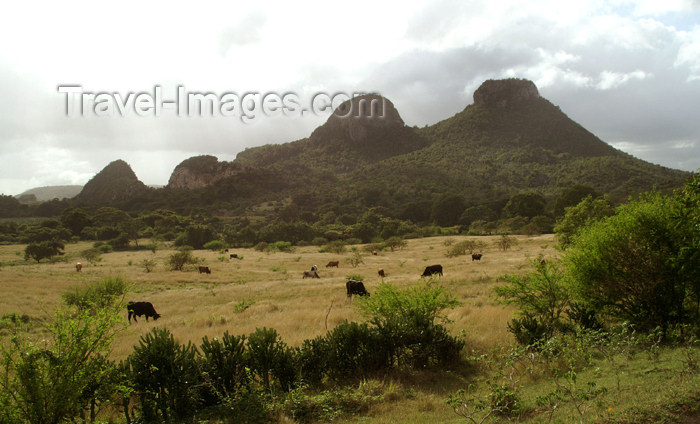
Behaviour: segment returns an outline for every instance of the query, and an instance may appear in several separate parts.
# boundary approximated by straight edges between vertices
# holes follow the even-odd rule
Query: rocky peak
[[[512,79],[494,80],[487,80],[473,93],[474,105],[483,106],[494,106],[504,108],[515,103],[530,99],[535,99],[540,97],[537,87],[532,81],[525,79],[520,79],[510,78]]]
[[[317,129],[311,136],[312,141],[331,135],[349,139],[353,141],[364,141],[368,135],[368,129],[401,129],[406,125],[391,101],[379,95],[370,94],[356,97],[345,102],[336,108],[325,124]]]
[[[122,160],[116,160],[107,165],[104,169],[94,176],[83,188],[76,198],[80,201],[95,203],[109,203],[123,201],[144,193],[149,190],[147,186],[141,182],[128,164]]]
[[[178,189],[196,189],[208,186],[222,179],[232,176],[238,167],[228,162],[219,162],[217,157],[208,155],[202,155],[189,158],[180,163],[174,170],[170,177],[167,187]]]

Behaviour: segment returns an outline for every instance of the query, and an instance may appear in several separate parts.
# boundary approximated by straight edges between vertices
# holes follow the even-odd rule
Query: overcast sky
[[[376,92],[392,100],[407,125],[425,126],[452,116],[471,103],[474,90],[486,79],[514,77],[534,80],[542,96],[559,106],[567,115],[610,144],[647,161],[688,171],[700,168],[700,0],[580,1],[543,0],[538,2],[449,0],[384,2],[377,1],[323,2],[194,2],[195,7],[179,6],[172,2],[121,1],[110,7],[101,2],[14,2],[4,7],[0,27],[0,186],[0,193],[17,194],[34,186],[84,184],[111,161],[123,158],[145,184],[165,185],[174,167],[188,157],[207,153],[229,161],[247,147],[293,141],[307,136],[327,119],[328,113],[290,116],[258,116],[246,124],[234,116],[186,117],[169,110],[137,116],[133,108],[99,117],[88,107],[86,115],[67,115],[67,94],[58,92],[58,86],[81,86],[85,92],[119,94],[154,93],[154,86],[161,86],[164,100],[175,100],[178,85],[188,92],[233,93],[294,93],[304,108],[316,93]]]

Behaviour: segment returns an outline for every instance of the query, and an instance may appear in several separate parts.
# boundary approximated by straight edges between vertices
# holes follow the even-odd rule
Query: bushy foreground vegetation
[[[120,320],[122,280],[108,279],[92,287],[72,290],[64,295],[67,305],[59,309],[46,326],[47,339],[39,343],[19,325],[15,326],[8,346],[3,347],[2,356],[4,367],[1,382],[2,422],[56,423],[78,419],[93,423],[100,408],[113,404],[122,410],[126,423],[138,418],[150,422],[191,419],[213,413],[236,422],[266,422],[275,410],[282,409],[292,416],[316,416],[302,400],[306,393],[320,393],[362,378],[379,375],[393,368],[422,369],[433,366],[446,366],[458,360],[464,342],[450,335],[438,321],[444,309],[455,305],[456,300],[447,294],[443,288],[431,280],[403,291],[385,282],[374,296],[357,302],[368,319],[367,323],[345,322],[322,336],[306,341],[298,348],[288,347],[273,328],[260,328],[248,335],[232,335],[226,332],[219,338],[204,338],[199,346],[179,343],[166,328],[156,328],[141,338],[127,359],[118,363],[105,359],[114,333],[125,325]]]

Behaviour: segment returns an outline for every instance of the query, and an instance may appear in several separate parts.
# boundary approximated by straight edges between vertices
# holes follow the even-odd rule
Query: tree
[[[685,322],[685,302],[691,283],[683,274],[677,260],[682,249],[682,233],[679,233],[674,214],[674,199],[656,194],[651,194],[641,199],[619,207],[616,214],[595,222],[584,228],[573,238],[565,258],[574,286],[579,296],[587,306],[604,311],[617,318],[624,319],[648,329],[660,326],[665,330],[670,324]]]
[[[61,221],[65,227],[66,227],[71,231],[73,235],[79,236],[85,227],[92,225],[92,220],[89,214],[86,210],[79,208],[66,208],[61,215]]]
[[[32,259],[36,260],[38,264],[43,259],[47,259],[58,255],[63,254],[64,244],[56,241],[44,241],[39,243],[30,243],[25,249],[25,260]]]
[[[433,204],[431,211],[430,220],[440,226],[448,226],[457,224],[461,216],[465,209],[464,197],[456,194],[443,194],[437,198]]]
[[[592,187],[583,185],[575,185],[562,190],[561,194],[556,199],[554,203],[553,210],[554,215],[558,217],[564,214],[566,208],[574,206],[578,204],[587,197],[597,198],[601,195]]]
[[[511,198],[505,206],[504,211],[505,215],[509,217],[521,216],[529,218],[539,215],[543,215],[546,202],[544,196],[538,193],[532,192],[520,193],[513,196]]]
[[[554,228],[560,247],[565,249],[570,245],[573,239],[580,230],[593,222],[614,214],[615,210],[611,203],[604,197],[595,199],[591,196],[588,196],[575,206],[567,207],[564,217],[560,219]]]
[[[465,210],[460,217],[459,222],[462,225],[469,227],[473,222],[480,221],[484,221],[489,222],[498,220],[498,216],[494,210],[484,205],[477,206],[471,207]]]

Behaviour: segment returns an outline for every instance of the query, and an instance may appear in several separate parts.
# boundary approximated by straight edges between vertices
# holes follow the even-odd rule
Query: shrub
[[[260,242],[254,246],[254,250],[261,252],[269,252],[270,250],[269,246],[268,248],[268,243],[262,241]]]
[[[423,283],[401,290],[383,281],[371,297],[364,297],[354,304],[360,314],[369,319],[369,322],[377,328],[382,345],[379,350],[386,351],[391,363],[402,363],[415,367],[425,367],[432,363],[443,363],[455,358],[463,346],[463,341],[450,337],[442,326],[436,323],[436,320],[446,321],[446,318],[440,315],[443,310],[460,304],[456,298],[448,294],[444,288],[430,279],[427,283]]]
[[[100,252],[105,253],[110,253],[114,250],[112,246],[108,244],[100,244],[97,248]]]
[[[292,253],[295,249],[291,242],[283,241],[278,241],[276,242],[271,244],[270,246],[274,251],[278,251],[283,252]]]
[[[195,264],[197,261],[192,252],[189,248],[181,248],[180,250],[170,255],[170,256],[167,262],[170,266],[172,270],[177,270],[182,271],[185,265],[191,264]]]
[[[204,360],[202,366],[211,394],[216,397],[216,401],[222,401],[228,398],[233,398],[241,388],[248,385],[248,375],[246,371],[245,352],[245,336],[232,336],[226,331],[221,339],[210,340],[205,335],[200,346]]]
[[[504,251],[505,251],[517,245],[518,243],[517,239],[514,237],[506,235],[508,234],[503,234],[499,240],[495,241],[495,245],[500,249]]]
[[[519,308],[523,316],[523,320],[514,320],[509,327],[514,327],[512,331],[518,337],[515,331],[525,330],[542,327],[546,328],[545,334],[551,335],[555,330],[561,329],[563,324],[561,318],[562,314],[569,306],[571,295],[569,288],[569,283],[562,267],[556,261],[543,261],[541,256],[529,262],[535,271],[521,275],[512,274],[501,276],[498,280],[505,281],[505,285],[493,288],[499,299],[503,304],[512,304]]]
[[[154,269],[156,265],[156,261],[152,259],[144,259],[141,263],[147,273],[150,273]]]
[[[334,240],[321,248],[318,252],[325,253],[330,253],[341,254],[346,252],[346,243],[341,240]]]
[[[62,298],[67,305],[76,306],[81,309],[92,308],[102,308],[109,304],[114,303],[119,297],[123,297],[127,290],[127,282],[120,277],[110,277],[96,283],[82,287],[74,287],[63,293]]]
[[[15,326],[13,335],[0,351],[3,367],[0,379],[0,422],[42,423],[77,422],[84,408],[99,401],[106,401],[116,390],[109,378],[113,364],[106,360],[115,333],[125,325],[122,316],[122,309],[120,303],[113,303],[94,310],[77,310],[58,309],[50,319],[46,321],[41,343],[36,343],[36,335]]]
[[[451,245],[446,254],[447,257],[455,257],[465,255],[471,253],[475,251],[479,251],[484,250],[486,246],[482,241],[478,240],[465,240]]]
[[[628,320],[642,328],[652,329],[659,325],[665,330],[669,325],[686,321],[692,313],[685,310],[687,297],[692,286],[690,281],[684,277],[686,265],[676,259],[681,254],[684,235],[674,216],[674,203],[672,199],[654,194],[620,207],[615,215],[596,222],[581,230],[575,237],[567,252],[566,263],[577,293],[585,305],[606,312],[619,319]]]
[[[221,251],[225,249],[226,249],[226,243],[220,240],[213,240],[208,242],[203,245],[204,249],[210,250],[213,251]]]
[[[86,259],[89,263],[93,264],[101,260],[100,256],[103,252],[101,251],[97,248],[93,248],[89,249],[86,249],[81,252],[81,256]]]
[[[357,247],[353,247],[352,250],[352,255],[348,261],[353,267],[357,267],[359,265],[364,263],[364,261],[361,253]]]
[[[270,391],[272,383],[276,380],[283,390],[289,390],[295,378],[295,371],[293,365],[293,351],[287,347],[274,329],[263,328],[259,328],[248,336],[247,345],[247,361],[252,372],[259,377],[265,390]]]
[[[172,334],[166,329],[154,328],[151,332],[141,337],[138,344],[128,359],[131,366],[131,378],[140,401],[144,418],[148,421],[156,421],[159,414],[166,423],[171,418],[183,418],[193,411],[198,403],[200,396],[198,389],[201,381],[201,376],[198,369],[198,352],[196,347],[189,342],[186,346],[178,343],[174,339]]]
[[[389,353],[386,349],[388,343],[382,343],[380,339],[380,333],[366,324],[345,321],[327,334],[325,338],[327,344],[326,349],[326,371],[331,378],[337,381],[356,376],[366,376],[370,373],[383,368],[389,365]]]

